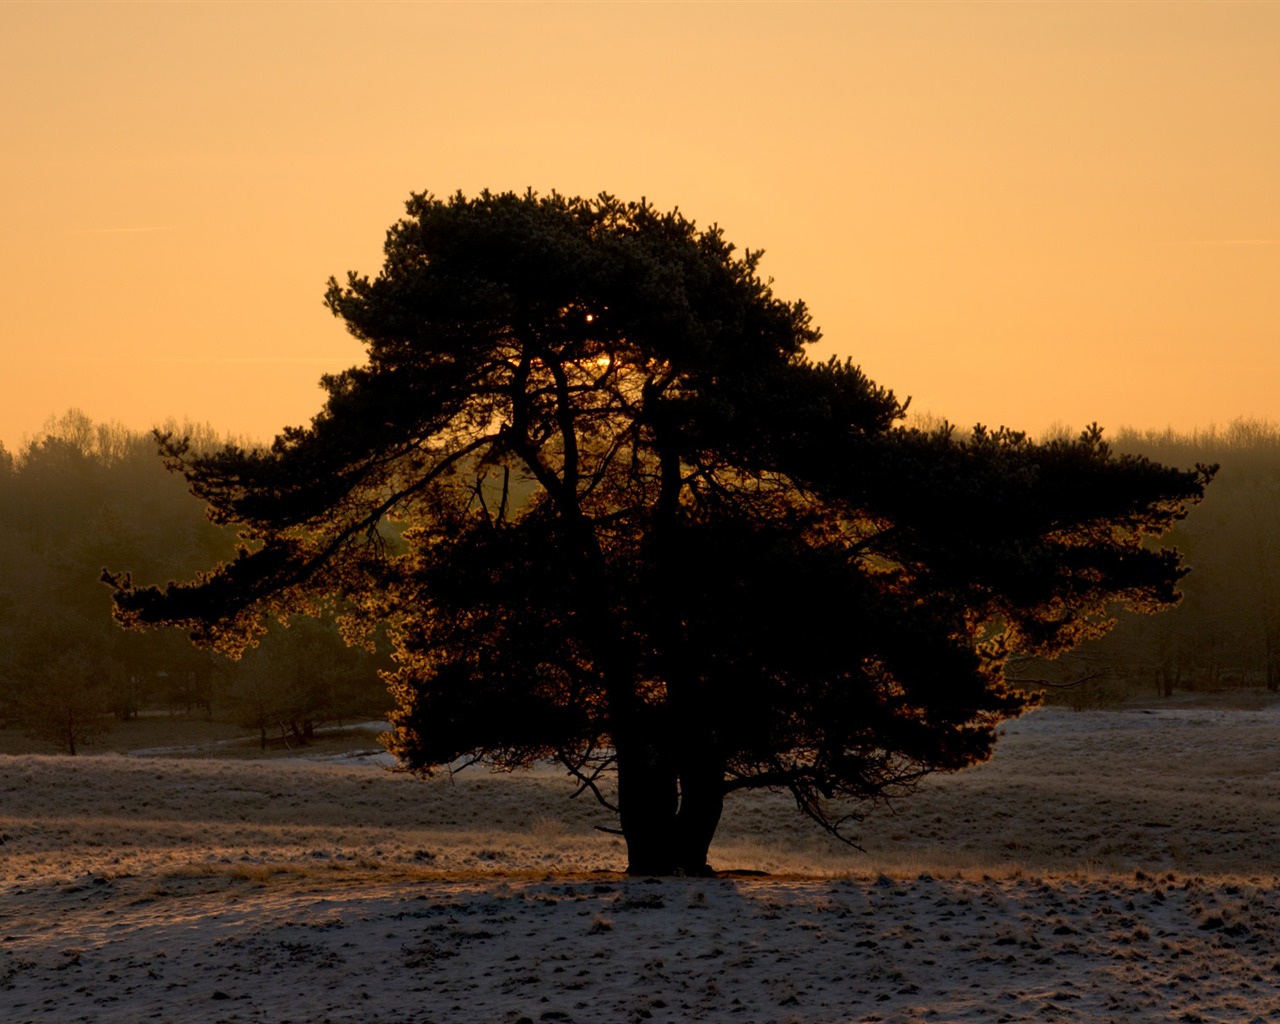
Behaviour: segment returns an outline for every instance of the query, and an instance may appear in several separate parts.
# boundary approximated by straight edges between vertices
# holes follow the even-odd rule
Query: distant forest
[[[331,610],[323,619],[293,618],[287,628],[275,624],[259,646],[237,661],[194,647],[174,629],[127,634],[111,618],[110,590],[98,580],[103,567],[129,570],[142,584],[187,578],[236,553],[235,533],[211,523],[181,478],[164,470],[152,435],[94,422],[75,410],[48,422],[41,436],[13,454],[0,445],[0,727],[20,727],[57,749],[75,752],[117,722],[145,714],[199,715],[253,729],[263,743],[305,744],[324,725],[380,717],[391,703],[378,674],[386,655],[344,645]],[[1046,688],[1050,700],[1095,707],[1137,693],[1172,695],[1175,691],[1257,687],[1280,690],[1280,426],[1241,420],[1224,429],[1189,434],[1122,431],[1111,440],[1114,448],[1184,468],[1202,462],[1222,465],[1202,504],[1192,510],[1170,538],[1192,566],[1180,607],[1153,617],[1122,614],[1113,632],[1051,663],[1027,659],[1012,662],[1008,676],[1021,687]],[[165,428],[190,437],[197,447],[219,446],[229,441],[206,428],[172,424]]]
[[[117,627],[111,616],[111,590],[99,580],[103,567],[131,571],[138,581],[152,583],[191,579],[204,568],[235,556],[235,532],[212,524],[182,478],[165,470],[152,435],[94,422],[73,410],[47,423],[42,435],[13,454],[0,445],[0,727],[19,726],[56,749],[74,753],[120,721],[146,714],[196,715],[234,723],[257,732],[262,743],[306,744],[323,725],[380,718],[391,704],[378,673],[386,658],[342,643],[332,612],[322,619],[294,618],[287,629],[275,624],[260,644],[238,661],[193,647],[183,633],[171,629],[129,633]],[[171,423],[167,428],[205,448],[228,442],[207,429]]]
[[[1227,427],[1191,433],[1121,431],[1110,441],[1118,452],[1143,455],[1162,463],[1186,468],[1200,462],[1221,465],[1204,498],[1165,540],[1183,552],[1192,572],[1180,583],[1184,598],[1176,608],[1151,617],[1120,613],[1115,630],[1050,664],[1025,661],[1010,668],[1007,674],[1029,686],[1047,684],[1049,698],[1080,706],[1104,705],[1134,694],[1173,695],[1175,691],[1264,687],[1273,692],[1280,690],[1280,425],[1254,420],[1238,420]]]

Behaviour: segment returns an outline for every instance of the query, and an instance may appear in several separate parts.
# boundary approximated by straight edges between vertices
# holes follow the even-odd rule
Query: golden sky
[[[1037,433],[1053,424],[1191,428],[1248,416],[1280,419],[1280,3],[1130,3],[0,4],[0,310],[0,440],[11,450],[69,406],[140,429],[172,416],[263,439],[318,410],[318,375],[360,361],[361,349],[320,304],[327,276],[378,271],[383,236],[411,191],[535,190],[648,199],[722,228],[739,247],[762,248],[778,295],[806,300],[825,335],[818,353],[848,355],[913,406],[961,423],[1007,424]]]

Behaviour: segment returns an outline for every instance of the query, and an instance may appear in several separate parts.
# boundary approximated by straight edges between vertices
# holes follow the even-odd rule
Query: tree
[[[107,620],[103,616],[91,620],[65,610],[42,608],[12,625],[6,644],[0,655],[0,674],[13,679],[17,685],[0,690],[0,706],[31,736],[72,756],[103,737],[112,727],[111,708],[121,682],[121,665],[109,655]]]
[[[0,719],[20,720],[63,749],[84,744],[76,720],[98,733],[111,723],[97,716],[107,710],[123,720],[135,716],[155,693],[154,681],[171,674],[177,664],[209,660],[210,654],[167,642],[163,636],[126,634],[109,623],[110,594],[97,582],[103,565],[122,561],[142,573],[191,572],[234,551],[233,536],[207,522],[200,502],[156,460],[154,438],[113,424],[97,424],[75,409],[47,421],[42,436],[25,443],[14,458],[0,451]],[[73,722],[45,729],[40,722]],[[209,440],[197,433],[197,444]]]
[[[720,232],[643,203],[484,193],[476,198],[415,195],[387,237],[382,274],[329,282],[327,305],[368,348],[368,363],[323,379],[329,399],[308,427],[287,428],[268,449],[193,454],[179,437],[162,436],[163,451],[221,523],[238,523],[245,544],[237,559],[186,583],[151,589],[112,573],[118,618],[128,625],[183,624],[199,642],[237,652],[262,632],[267,617],[310,609],[335,594],[353,605],[348,632],[389,621],[396,647],[392,749],[410,770],[426,773],[464,757],[508,769],[555,757],[606,802],[605,773],[616,772],[616,804],[632,873],[702,872],[726,795],[750,787],[790,790],[802,811],[837,833],[867,800],[896,795],[929,771],[958,768],[989,756],[997,723],[1029,703],[1001,681],[1002,662],[1013,650],[1051,655],[1108,628],[1113,603],[1151,611],[1177,601],[1178,554],[1145,546],[1199,498],[1213,470],[1178,471],[1110,451],[1098,430],[1040,445],[1004,428],[959,438],[946,423],[924,432],[899,426],[906,405],[847,361],[813,362],[805,349],[819,337],[803,304],[779,300],[757,273],[759,252],[736,253]]]
[[[373,652],[345,646],[332,621],[298,616],[284,630],[276,629],[238,664],[239,671],[229,674],[222,696],[239,723],[258,732],[261,749],[266,749],[269,732],[278,734],[286,746],[311,743],[318,728],[328,723],[386,717],[388,701],[386,687],[381,685]]]

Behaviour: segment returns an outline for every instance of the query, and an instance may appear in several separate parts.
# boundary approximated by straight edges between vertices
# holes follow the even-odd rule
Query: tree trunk
[[[704,876],[714,873],[707,862],[708,851],[721,817],[724,799],[724,765],[718,758],[706,751],[694,749],[683,752],[680,774],[680,805],[676,820],[676,844],[677,870],[686,875]]]
[[[628,874],[668,875],[676,872],[676,861],[673,841],[679,798],[674,768],[651,745],[638,741],[618,743],[618,801],[620,824],[628,848]]]
[[[651,746],[633,743],[618,746],[618,795],[621,826],[628,849],[628,874],[706,876],[713,872],[707,862],[707,854],[721,816],[724,797],[724,768],[717,758],[698,750],[682,751],[678,766]]]

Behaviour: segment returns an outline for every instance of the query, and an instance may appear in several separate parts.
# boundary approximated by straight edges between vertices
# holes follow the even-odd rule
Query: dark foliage
[[[241,524],[242,556],[186,584],[147,590],[117,576],[117,614],[126,624],[183,623],[207,643],[237,648],[261,630],[264,619],[339,593],[358,610],[351,628],[392,621],[397,649],[394,750],[409,768],[424,772],[467,756],[506,768],[557,757],[598,793],[603,771],[617,770],[617,803],[633,872],[701,871],[726,793],[753,786],[789,789],[803,811],[834,830],[865,801],[903,791],[927,771],[958,768],[989,756],[996,723],[1027,705],[1001,682],[1002,662],[1015,649],[1050,656],[1108,628],[1113,603],[1151,611],[1176,601],[1177,554],[1144,547],[1200,497],[1211,470],[1178,471],[1110,451],[1095,427],[1076,440],[1037,445],[1010,431],[903,430],[903,404],[847,361],[811,362],[804,349],[819,337],[803,304],[780,301],[757,274],[758,253],[737,254],[721,234],[641,203],[486,193],[475,199],[413,196],[406,217],[389,231],[382,274],[329,283],[328,305],[368,347],[368,363],[324,380],[330,398],[309,427],[286,430],[268,451],[195,455],[173,438],[167,452],[220,522]]]

